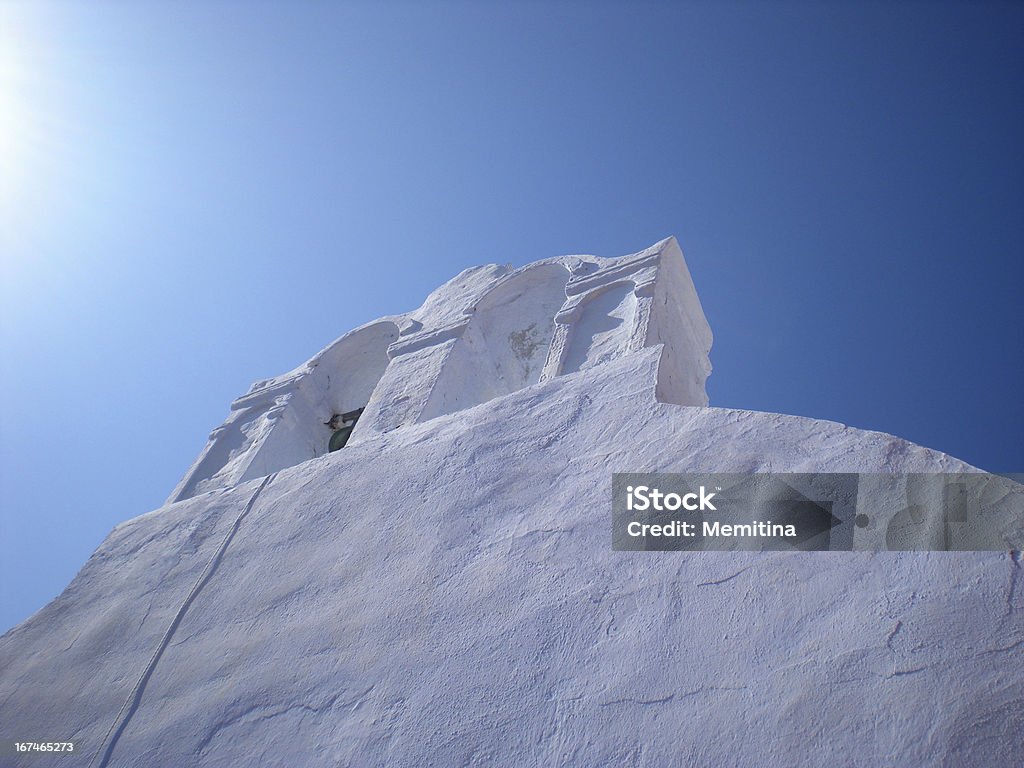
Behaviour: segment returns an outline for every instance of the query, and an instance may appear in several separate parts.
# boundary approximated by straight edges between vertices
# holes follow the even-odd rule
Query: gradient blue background
[[[0,201],[2,362],[0,427],[0,631],[22,620],[59,592],[115,523],[158,507],[252,380],[289,371],[346,330],[381,315],[415,309],[429,291],[465,267],[488,262],[523,263],[564,253],[626,254],[674,233],[680,240],[715,336],[709,392],[713,405],[803,414],[897,434],[993,471],[1024,470],[1024,307],[1024,7],[1018,4],[728,3],[653,4],[455,3],[5,3],[0,3],[0,115],[14,103],[21,137],[0,152],[10,171]]]

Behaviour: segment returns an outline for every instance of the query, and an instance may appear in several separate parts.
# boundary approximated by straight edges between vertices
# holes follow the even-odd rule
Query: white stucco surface
[[[116,526],[60,597],[0,638],[0,731],[5,735],[76,741],[74,756],[4,756],[4,766],[659,766],[977,766],[1017,764],[1024,749],[1024,596],[1018,552],[616,552],[611,545],[612,472],[974,472],[957,459],[888,435],[814,419],[705,406],[711,335],[673,239],[619,261],[566,256],[519,269],[491,266],[466,271],[430,295],[421,310],[358,328],[291,373],[258,383],[238,402],[165,506]],[[366,409],[347,448],[326,454],[325,416],[358,407]]]

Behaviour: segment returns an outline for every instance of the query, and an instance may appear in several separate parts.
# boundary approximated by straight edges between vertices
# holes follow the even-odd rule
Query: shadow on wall
[[[637,304],[633,283],[626,282],[613,285],[583,305],[580,315],[573,326],[561,370],[562,374],[574,373],[605,362],[621,355],[629,346]]]

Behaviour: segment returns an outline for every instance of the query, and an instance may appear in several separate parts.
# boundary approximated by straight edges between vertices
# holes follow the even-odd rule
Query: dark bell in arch
[[[336,430],[332,435],[329,442],[328,451],[333,452],[339,450],[345,446],[352,432],[353,426],[349,425]]]
[[[340,414],[335,413],[331,417],[325,424],[333,431],[328,447],[329,452],[337,451],[345,446],[357,421],[365,408],[358,408],[358,409]]]

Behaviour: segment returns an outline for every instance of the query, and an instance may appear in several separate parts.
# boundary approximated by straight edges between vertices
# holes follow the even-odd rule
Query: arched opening
[[[468,408],[537,383],[546,360],[554,330],[554,316],[566,301],[565,286],[569,278],[569,271],[559,264],[543,264],[514,274],[496,286],[479,301],[468,326],[451,351],[429,401],[421,416],[421,421]]]
[[[242,480],[261,476],[330,452],[333,438],[335,448],[341,448],[358,428],[358,418],[389,364],[387,349],[399,336],[398,326],[390,321],[381,321],[347,334],[310,361],[311,369],[288,396],[288,401],[250,463]],[[334,435],[345,429],[344,441]]]

